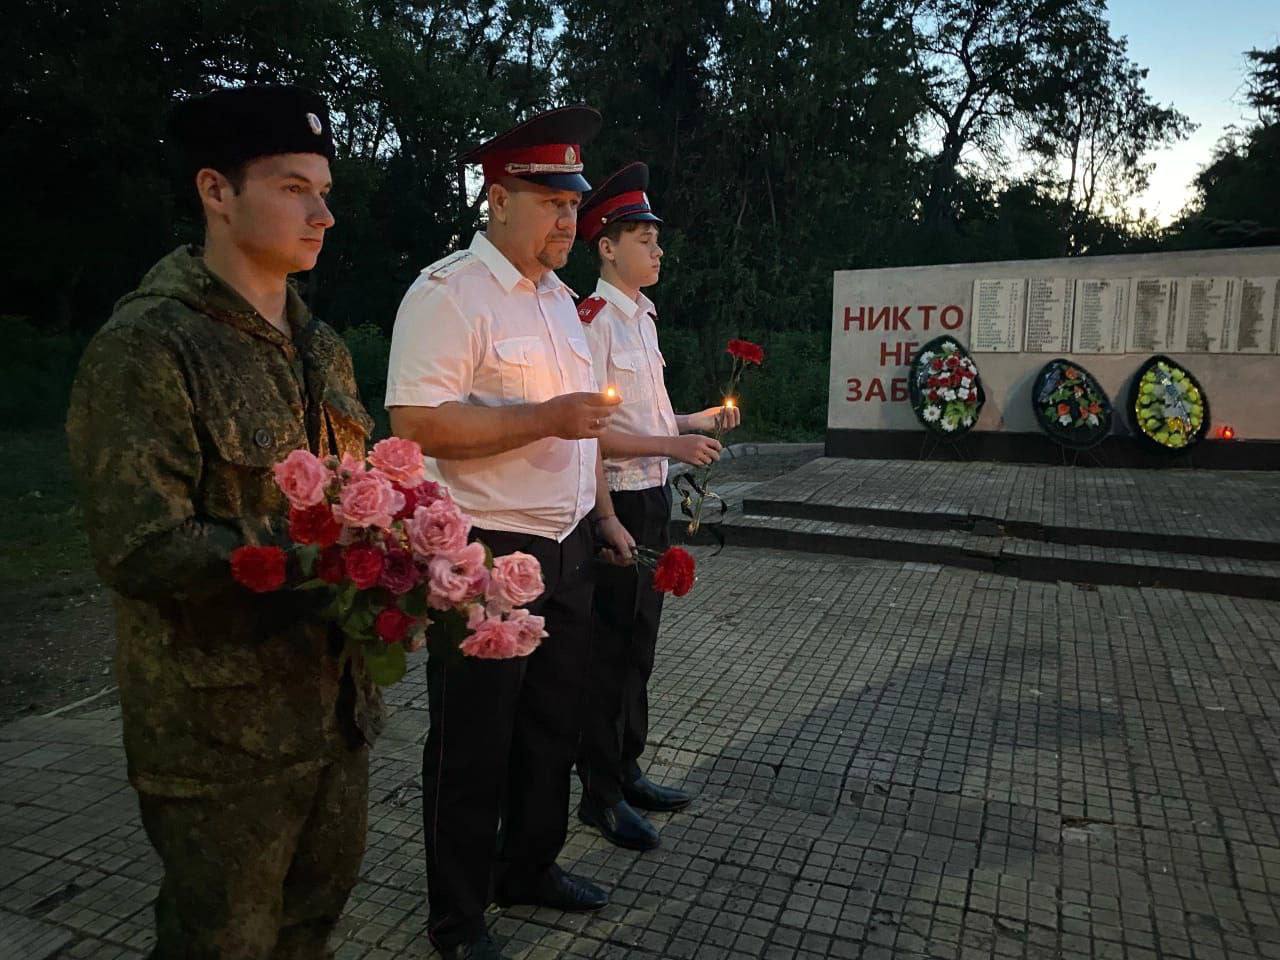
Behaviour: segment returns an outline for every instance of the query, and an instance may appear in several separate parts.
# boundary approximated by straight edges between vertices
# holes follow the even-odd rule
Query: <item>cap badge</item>
[[[565,153],[565,164],[572,164],[576,163],[576,154],[574,148],[571,146],[567,146]]]
[[[320,118],[315,113],[307,112],[305,116],[310,129],[312,133],[318,136],[322,134],[323,128]]]

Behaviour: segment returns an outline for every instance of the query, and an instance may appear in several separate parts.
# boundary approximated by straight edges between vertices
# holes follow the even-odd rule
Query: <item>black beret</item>
[[[328,109],[323,99],[313,92],[295,86],[271,85],[221,89],[180,102],[174,108],[171,119],[171,131],[184,176],[191,176],[206,166],[224,173],[256,158],[283,153],[317,153],[330,160],[334,159],[334,145]]]

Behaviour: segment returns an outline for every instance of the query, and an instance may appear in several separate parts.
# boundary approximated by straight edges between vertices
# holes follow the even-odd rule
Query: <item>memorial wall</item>
[[[1137,448],[1129,399],[1131,380],[1151,355],[1165,355],[1194,375],[1207,398],[1210,421],[1205,440],[1172,465],[1280,468],[1280,247],[1265,248],[984,263],[836,272],[833,285],[833,315],[827,447],[830,455],[885,457],[942,456],[1062,462],[1062,453],[1040,428],[1030,397],[1034,379],[1048,361],[1062,356],[1084,367],[1109,395],[1115,411],[1110,433],[1090,461],[1116,465],[1168,465]],[[930,444],[908,400],[908,367],[922,345],[945,333],[969,350],[985,390],[985,404],[971,432],[949,444]]]

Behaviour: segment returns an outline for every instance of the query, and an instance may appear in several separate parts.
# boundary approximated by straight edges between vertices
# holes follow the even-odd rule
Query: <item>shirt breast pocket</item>
[[[643,355],[638,351],[616,352],[611,355],[609,365],[614,384],[617,388],[624,401],[640,398],[648,393]]]
[[[502,399],[508,403],[539,402],[551,398],[547,387],[547,376],[546,349],[538,337],[516,337],[497,341],[494,345],[501,381]]]
[[[592,364],[592,358],[589,347],[585,340],[577,338],[570,338],[569,342],[571,354],[571,361],[577,369],[566,373],[565,381],[567,386],[582,392],[595,392],[600,388],[596,382]]]

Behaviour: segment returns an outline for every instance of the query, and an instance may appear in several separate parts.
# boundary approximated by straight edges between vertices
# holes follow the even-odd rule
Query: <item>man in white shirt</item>
[[[423,764],[425,841],[430,905],[429,937],[444,956],[487,960],[500,956],[483,923],[492,880],[499,904],[532,903],[567,910],[595,910],[609,902],[603,889],[562,872],[555,862],[567,834],[569,775],[578,742],[590,651],[591,564],[595,547],[588,515],[594,513],[596,537],[625,563],[634,544],[611,510],[597,443],[618,404],[599,390],[570,291],[552,271],[565,263],[575,237],[577,210],[583,190],[581,147],[599,128],[601,115],[588,107],[568,107],[539,115],[463,156],[483,166],[489,221],[469,246],[425,269],[407,292],[397,314],[392,341],[386,402],[395,434],[419,441],[435,474],[477,524],[474,533],[500,556],[517,550],[533,554],[541,562],[546,591],[529,609],[545,618],[549,636],[530,657],[505,660],[430,657],[427,665],[430,723]]]
[[[614,511],[638,544],[660,552],[667,547],[672,498],[667,484],[668,457],[701,467],[719,458],[720,443],[693,431],[713,430],[720,416],[728,428],[738,425],[739,410],[715,407],[685,416],[675,415],[663,379],[664,360],[658,345],[654,305],[640,290],[658,282],[662,252],[658,242],[658,219],[647,198],[648,168],[638,161],[620,169],[592,194],[580,211],[581,235],[597,256],[601,272],[596,293],[579,304],[579,315],[589,343],[597,380],[615,388],[623,402],[600,440]],[[647,682],[652,671],[662,603],[647,571],[610,567],[599,571],[594,605],[594,645],[588,710],[577,766],[584,790],[578,816],[618,846],[645,851],[661,843],[656,829],[637,809],[672,812],[689,804],[688,793],[651,782],[638,765],[648,734]]]

